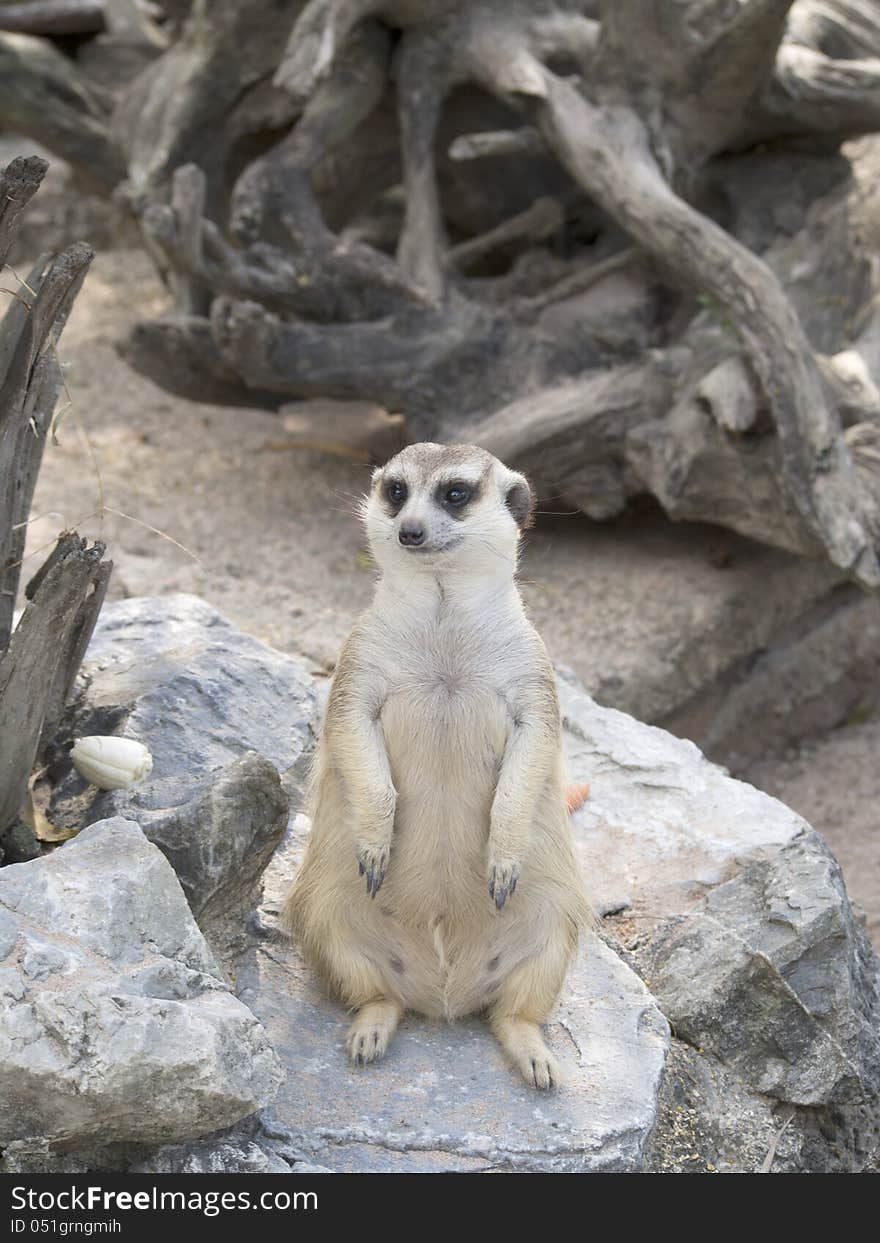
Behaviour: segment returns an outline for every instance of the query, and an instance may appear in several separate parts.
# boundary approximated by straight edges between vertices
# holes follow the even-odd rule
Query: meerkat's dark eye
[[[391,480],[385,486],[385,495],[390,504],[395,507],[401,507],[407,496],[407,488],[402,482],[395,480]]]
[[[460,507],[467,503],[471,498],[472,492],[468,485],[461,483],[454,483],[445,490],[443,498],[448,505],[455,507]]]

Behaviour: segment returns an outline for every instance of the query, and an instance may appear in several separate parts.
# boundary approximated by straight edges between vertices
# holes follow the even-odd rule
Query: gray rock
[[[666,1173],[804,1172],[808,1167],[802,1125],[792,1125],[796,1110],[751,1090],[727,1067],[680,1041],[673,1041],[660,1094],[657,1125],[653,1136],[647,1170]]]
[[[875,1027],[878,1013],[877,963],[849,905],[838,865],[816,834],[807,831],[768,860],[753,863],[734,878],[712,890],[689,916],[669,927],[650,948],[651,988],[680,1037],[713,1053],[758,1091],[800,1106],[857,1100],[880,1084],[880,1038]]]
[[[289,798],[272,763],[260,756],[251,753],[225,767],[200,796],[149,821],[147,834],[173,864],[196,918],[212,918],[246,897],[261,874],[288,824]]]
[[[309,1162],[295,1146],[289,1133],[276,1126],[266,1127],[261,1113],[256,1113],[230,1127],[187,1141],[157,1146],[135,1143],[77,1143],[77,1147],[60,1149],[44,1139],[12,1141],[3,1148],[0,1160],[0,1174],[66,1174],[82,1172],[139,1173],[249,1173],[310,1174],[335,1172]]]
[[[820,837],[794,812],[708,762],[693,745],[594,703],[565,675],[559,680],[571,774],[591,781],[590,798],[575,818],[578,849],[600,912],[617,912],[605,925],[639,969],[679,1038],[735,1074],[742,1091],[754,1095],[753,1113],[766,1115],[768,1102],[824,1108],[825,1154],[849,1150],[854,1161],[861,1134],[880,1125],[880,1004],[878,1000],[878,959],[853,915],[838,866]],[[807,1120],[799,1115],[798,1125],[806,1136]]]
[[[198,1141],[176,1146],[164,1146],[147,1159],[130,1166],[129,1173],[213,1174],[251,1173],[266,1174],[291,1174],[291,1166],[275,1153],[265,1149],[253,1140],[225,1140]]]
[[[33,831],[30,827],[20,822],[16,822],[8,827],[0,839],[0,861],[8,864],[24,862],[40,857],[41,852],[39,844]]]
[[[255,1115],[224,1131],[182,1144],[162,1146],[143,1159],[130,1165],[128,1173],[306,1173],[328,1173],[335,1172],[307,1161],[293,1146],[289,1135],[275,1128],[266,1129],[261,1115]]]
[[[695,745],[594,702],[568,673],[561,671],[558,681],[569,773],[574,780],[590,782],[589,798],[574,818],[576,842],[589,889],[600,914],[624,910],[630,919],[638,919],[646,933],[672,916],[692,910],[709,890],[729,879],[748,860],[767,858],[809,830],[804,820],[782,804],[746,784],[730,778],[724,770],[706,760]]]
[[[134,823],[118,818],[90,827],[46,858],[4,868],[0,876],[0,1129],[0,1142],[63,1143],[162,1142],[189,1138],[233,1123],[272,1099],[282,1075],[264,1030],[245,1006],[227,991],[216,963],[189,910],[172,868]]]
[[[540,1101],[515,1080],[479,1018],[444,1029],[413,1016],[406,1018],[384,1063],[361,1071],[349,1066],[342,1043],[350,1015],[323,995],[293,948],[278,937],[278,909],[296,866],[309,823],[299,816],[264,876],[263,898],[249,925],[256,942],[237,966],[239,994],[261,1017],[290,1073],[268,1116],[293,1133],[295,1148],[338,1170],[435,1170],[758,1169],[772,1153],[772,1168],[856,1168],[867,1135],[876,1124],[878,1087],[876,959],[853,918],[837,866],[819,838],[796,813],[709,763],[694,745],[594,703],[564,672],[559,681],[570,775],[591,782],[590,797],[574,818],[577,852],[610,943],[586,942],[547,1034],[569,1075],[566,1088]],[[671,1020],[678,1039],[670,1040],[661,1011]]]
[[[265,1173],[291,1174],[291,1166],[272,1151],[268,1151],[252,1139],[231,1139],[193,1141],[187,1144],[162,1147],[145,1160],[133,1164],[129,1169],[130,1173],[212,1174]]]
[[[154,755],[153,771],[146,780],[128,789],[84,794],[84,783],[72,772],[60,783],[49,816],[56,822],[91,823],[117,814],[131,817],[172,862],[196,914],[214,916],[242,898],[257,878],[288,822],[288,796],[277,775],[297,766],[312,745],[317,696],[302,661],[278,652],[235,629],[211,608],[193,596],[179,595],[157,599],[131,600],[105,605],[82,668],[84,688],[71,730],[77,736],[93,733],[118,733],[142,741]]]

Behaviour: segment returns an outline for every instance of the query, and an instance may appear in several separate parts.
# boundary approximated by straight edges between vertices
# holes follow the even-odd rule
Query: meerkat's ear
[[[516,472],[509,471],[505,484],[505,502],[520,530],[524,530],[532,525],[534,513],[536,498],[526,477]]]

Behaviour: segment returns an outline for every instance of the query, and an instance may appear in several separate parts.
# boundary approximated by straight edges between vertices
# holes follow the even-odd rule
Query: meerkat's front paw
[[[520,872],[520,865],[518,860],[509,858],[490,858],[488,874],[488,891],[498,910],[502,909],[508,897],[513,895],[516,888]]]
[[[384,879],[388,864],[390,853],[390,846],[360,843],[356,852],[360,874],[366,877],[367,893],[374,898]]]

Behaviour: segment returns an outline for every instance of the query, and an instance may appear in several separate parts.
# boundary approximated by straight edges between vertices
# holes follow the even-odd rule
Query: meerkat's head
[[[520,533],[530,523],[535,502],[527,479],[478,446],[420,443],[407,447],[374,473],[371,490],[364,503],[363,515],[373,556],[384,573],[422,568],[431,572],[480,573],[491,576],[515,571]]]

